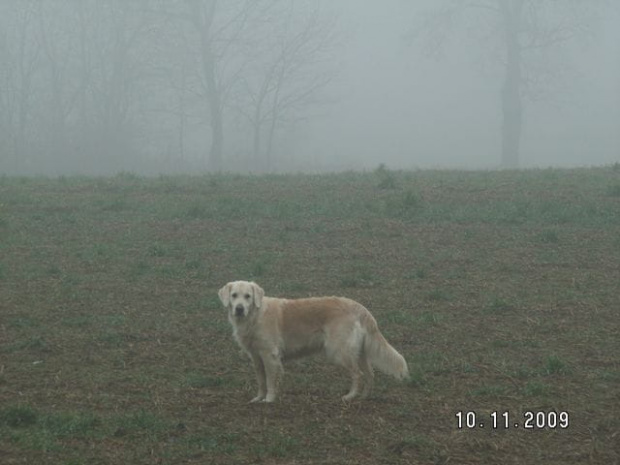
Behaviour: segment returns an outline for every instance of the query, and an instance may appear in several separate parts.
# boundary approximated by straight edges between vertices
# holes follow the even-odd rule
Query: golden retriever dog
[[[373,382],[373,366],[381,371],[398,379],[405,379],[409,376],[406,360],[386,340],[380,332],[375,319],[365,307],[353,300],[341,297],[324,297],[289,300],[289,299],[265,297],[263,289],[254,282],[236,281],[228,283],[219,290],[219,298],[228,311],[228,317],[233,329],[234,338],[252,360],[258,381],[258,394],[251,402],[272,402],[276,399],[279,381],[283,372],[282,361],[324,351],[328,359],[346,368],[351,375],[352,383],[349,392],[341,399],[348,401],[360,394],[360,385],[363,378],[362,397],[369,395]]]

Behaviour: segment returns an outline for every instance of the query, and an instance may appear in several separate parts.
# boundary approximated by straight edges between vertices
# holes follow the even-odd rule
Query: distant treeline
[[[312,1],[232,0],[221,2],[206,0],[110,0],[2,1],[0,7],[0,173],[108,173],[122,170],[151,171],[213,171],[238,167],[269,171],[274,154],[285,149],[284,128],[304,118],[311,106],[321,103],[320,92],[333,76],[334,23]]]

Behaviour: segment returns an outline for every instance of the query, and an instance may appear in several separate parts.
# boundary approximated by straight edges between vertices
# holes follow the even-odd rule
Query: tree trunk
[[[213,52],[213,46],[211,36],[211,28],[217,8],[217,1],[213,0],[203,5],[199,2],[187,0],[191,16],[200,38],[201,48],[201,59],[207,94],[207,101],[209,108],[211,135],[211,142],[208,160],[208,166],[210,170],[218,172],[222,170],[223,166],[222,160],[223,156],[224,130],[221,90],[216,75],[216,58]]]
[[[219,96],[218,94],[217,104],[211,104],[211,121],[212,137],[209,155],[209,166],[211,170],[218,172],[222,171],[223,165],[222,161],[223,155],[223,143],[224,139],[223,128],[223,113],[220,105],[219,104]]]
[[[214,59],[208,40],[203,40],[203,50],[202,55],[203,69],[207,90],[207,99],[209,107],[211,135],[211,144],[209,154],[209,161],[208,163],[210,170],[218,172],[222,170],[222,157],[224,136],[223,129],[223,113],[220,92],[215,73]]]
[[[256,170],[260,170],[262,164],[261,155],[261,104],[257,102],[256,108],[254,112],[254,118],[252,122],[253,132],[252,155],[252,162]]]
[[[524,0],[511,0],[507,1],[500,1],[504,21],[506,53],[506,73],[501,92],[502,110],[503,119],[502,124],[502,156],[501,163],[503,168],[514,169],[519,167],[520,149],[523,121],[523,114],[521,94],[522,76],[522,69],[521,46],[519,42],[519,30]]]
[[[272,159],[273,145],[276,126],[277,120],[277,111],[273,116],[273,117],[270,123],[267,141],[267,145],[264,156],[265,164],[268,171],[272,172]]]

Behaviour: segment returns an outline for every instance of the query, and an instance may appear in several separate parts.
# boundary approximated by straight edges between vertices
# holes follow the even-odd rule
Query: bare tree
[[[24,164],[23,154],[31,150],[28,134],[33,116],[33,89],[35,85],[35,80],[41,68],[40,57],[41,51],[37,43],[30,40],[35,27],[37,5],[30,1],[25,1],[18,4],[3,5],[0,14],[0,137],[4,142],[0,147],[11,159],[10,164],[14,170]]]
[[[239,88],[237,111],[247,119],[252,129],[252,152],[255,168],[266,171],[271,171],[275,132],[280,124],[307,116],[308,107],[320,103],[319,96],[324,87],[331,82],[335,70],[331,58],[336,42],[334,23],[323,18],[320,10],[313,5],[309,9],[307,4],[299,8],[298,2],[288,2],[281,8],[274,8],[262,27],[270,28],[271,34],[259,34],[263,39],[263,43],[255,44],[248,54],[248,58],[251,62]]]
[[[145,3],[109,0],[104,2],[99,1],[81,2],[76,6],[79,23],[79,64],[75,65],[79,82],[76,86],[79,99],[79,117],[76,123],[79,127],[80,149],[88,152],[100,168],[106,170],[113,166],[122,166],[134,152],[133,140],[137,137],[136,119],[143,95],[140,90],[153,73],[147,60],[152,19],[140,9]]]
[[[209,170],[220,171],[224,166],[225,138],[234,132],[228,126],[241,104],[247,106],[241,132],[255,137],[240,136],[230,139],[236,151],[253,150],[258,163],[268,169],[278,125],[302,117],[304,108],[317,102],[318,91],[329,79],[322,60],[328,47],[330,29],[324,26],[316,9],[298,8],[298,4],[313,5],[311,0],[87,0],[48,2],[21,0],[0,3],[0,169],[21,172],[108,172],[120,169],[132,169],[134,160],[146,154],[159,155],[166,154],[167,160],[180,161],[186,153],[203,153],[206,141],[210,146],[206,158]]]
[[[0,78],[0,131],[6,131],[13,142],[9,144],[4,138],[0,142],[4,152],[13,153],[12,170],[21,171],[52,172],[119,169],[132,152],[131,139],[136,135],[132,120],[141,97],[139,84],[149,75],[142,57],[147,46],[148,17],[140,8],[146,2],[113,0],[97,1],[42,2],[27,0],[0,5],[2,15],[0,21],[7,23],[0,34],[0,58],[3,62]]]
[[[252,15],[263,2],[246,0],[231,0],[224,2],[216,0],[185,0],[185,17],[193,27],[197,38],[201,75],[210,118],[211,138],[209,154],[209,166],[211,170],[220,171],[223,165],[225,107],[230,91],[243,67],[243,63],[238,60],[239,47],[247,30],[247,25]]]
[[[221,83],[218,79],[217,74],[218,58],[215,52],[215,42],[217,34],[214,30],[214,22],[218,5],[217,0],[186,0],[190,20],[195,27],[199,38],[200,48],[200,58],[211,120],[211,146],[209,156],[209,161],[212,169],[219,172],[222,167],[222,154],[224,137],[223,110]]]
[[[503,80],[500,90],[500,105],[502,117],[502,129],[501,166],[505,168],[518,168],[524,119],[524,99],[533,101],[550,91],[557,82],[558,74],[553,72],[553,66],[562,66],[555,60],[563,46],[575,39],[582,39],[592,33],[596,10],[603,6],[604,1],[598,0],[591,1],[569,0],[559,2],[552,0],[444,0],[436,7],[427,13],[422,22],[416,25],[410,37],[415,40],[424,37],[434,47],[441,47],[459,21],[472,25],[473,35],[476,40],[503,69]]]
[[[43,3],[39,5],[37,27],[34,38],[42,51],[42,64],[47,85],[43,87],[45,90],[42,96],[42,100],[47,101],[47,109],[39,113],[44,122],[42,127],[45,132],[45,138],[48,148],[44,158],[55,160],[59,158],[68,151],[69,130],[68,125],[68,118],[75,106],[75,80],[72,75],[72,67],[75,56],[76,43],[73,39],[69,25],[74,25],[74,17],[71,10],[67,7]]]
[[[192,105],[198,101],[204,104],[210,132],[210,146],[208,156],[208,168],[219,172],[224,166],[225,138],[228,132],[226,126],[232,116],[241,115],[251,127],[252,137],[251,148],[256,168],[269,169],[277,126],[287,118],[293,118],[297,110],[316,101],[317,92],[329,81],[328,73],[323,74],[325,67],[314,69],[333,44],[333,24],[322,21],[319,9],[309,2],[266,0],[182,0],[181,4],[169,3],[163,6],[164,15],[191,26],[189,30],[181,25],[178,32],[185,36],[178,41],[184,43],[185,52],[178,51],[177,64],[190,72],[193,63],[198,64],[195,70],[200,87],[194,87],[195,81],[184,76],[175,78],[174,87],[185,81],[186,89],[177,88],[177,95],[190,95],[199,97],[187,105],[177,100],[175,104],[177,116],[183,128]]]

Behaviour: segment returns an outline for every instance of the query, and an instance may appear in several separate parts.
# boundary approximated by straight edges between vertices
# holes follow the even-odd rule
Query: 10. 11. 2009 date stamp
[[[474,411],[459,411],[455,413],[457,429],[491,429],[495,430],[518,429],[532,430],[555,429],[568,429],[570,422],[569,413],[565,411],[525,411],[520,415],[513,415],[508,411],[493,411],[487,414],[482,415],[478,414]]]

